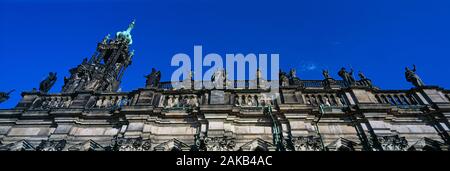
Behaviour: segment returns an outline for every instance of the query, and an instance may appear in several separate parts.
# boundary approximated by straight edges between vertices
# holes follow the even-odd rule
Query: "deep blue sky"
[[[378,86],[385,89],[408,89],[412,86],[404,80],[404,67],[416,64],[418,68],[418,73],[427,84],[450,88],[449,74],[450,38],[450,1],[381,0],[367,1],[356,0],[352,1],[339,0],[333,1],[314,0],[294,1],[248,1],[228,0],[219,2],[206,0],[185,1],[181,0],[142,1],[70,0],[61,3],[56,0],[39,1],[29,0],[0,0],[0,60],[2,65],[0,75],[0,91],[17,90],[8,102],[0,104],[0,108],[14,107],[20,99],[20,92],[38,88],[39,83],[51,71],[58,72],[58,81],[50,92],[60,92],[63,82],[63,76],[68,76],[68,70],[81,62],[84,57],[90,57],[94,52],[97,44],[106,34],[124,30],[132,19],[136,18],[136,26],[132,33],[135,52],[133,63],[125,73],[122,85],[123,92],[143,87],[146,81],[143,75],[149,73],[152,67],[162,70],[163,80],[169,80],[172,72],[177,67],[170,67],[170,60],[174,54],[182,52],[192,55],[194,45],[203,45],[203,53],[215,52],[223,56],[227,53],[280,53],[280,66],[286,70],[292,67],[297,68],[299,77],[303,79],[322,79],[321,68],[327,68],[336,79],[337,71],[342,66],[363,71]],[[316,70],[303,65],[316,65]]]

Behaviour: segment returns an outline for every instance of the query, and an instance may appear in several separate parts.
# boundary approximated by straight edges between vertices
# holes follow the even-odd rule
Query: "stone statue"
[[[258,68],[256,72],[256,77],[257,87],[260,88],[266,88],[267,85],[265,84],[267,84],[266,80],[264,80],[262,71]]]
[[[256,72],[256,76],[257,80],[261,80],[262,78],[262,73],[260,69],[258,68]]]
[[[352,68],[350,72],[347,72],[345,68],[343,66],[340,71],[339,70],[338,75],[349,85],[354,85],[355,81],[355,79],[353,77],[353,70]]]
[[[0,92],[0,103],[7,101],[10,97],[10,94],[15,91],[14,89],[8,92]]]
[[[295,69],[291,69],[289,73],[290,74],[290,78],[296,78],[297,77],[296,74],[296,70]]]
[[[290,85],[297,85],[301,84],[300,81],[300,80],[296,75],[296,71],[295,69],[291,69],[289,73],[289,77]]]
[[[358,76],[359,76],[361,80],[364,80],[368,78],[360,71],[359,70]]]
[[[189,81],[187,82],[192,81],[193,81],[194,76],[194,72],[193,71],[189,71],[187,76],[184,81]]]
[[[224,80],[223,78],[224,82],[224,86],[229,87],[232,85],[232,81],[228,80],[228,74],[226,70],[222,71],[224,72],[223,76],[224,74]]]
[[[281,71],[280,69],[279,73],[280,85],[283,86],[289,86],[289,79],[286,73]]]
[[[407,67],[405,67],[405,77],[407,81],[412,83],[414,86],[419,87],[426,85],[424,83],[419,76],[415,73],[416,71],[416,67],[417,66],[413,65],[413,70],[411,70]]]
[[[327,70],[323,70],[322,73],[324,77],[324,79],[331,79],[330,74],[329,76],[329,71]]]
[[[44,93],[47,93],[52,87],[55,83],[57,79],[57,73],[50,72],[46,79],[41,82],[40,85],[39,90]]]
[[[221,69],[217,71],[212,75],[211,80],[212,84],[213,82],[213,87],[216,88],[223,88],[224,84],[226,80],[225,76],[226,77],[225,73],[223,69]]]
[[[327,89],[331,89],[332,87],[336,82],[329,74],[329,71],[327,70],[322,70],[322,73],[324,77],[324,80],[322,82],[324,88]]]
[[[372,83],[370,79],[368,79],[360,70],[358,74],[358,75],[360,78],[360,82],[362,85],[372,87]]]
[[[158,87],[159,85],[159,84],[161,77],[161,72],[156,70],[155,68],[152,68],[152,72],[148,75],[147,75],[143,77],[147,78],[146,83],[146,87]]]

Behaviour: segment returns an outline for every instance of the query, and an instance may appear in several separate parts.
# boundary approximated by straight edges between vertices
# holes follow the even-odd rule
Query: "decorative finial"
[[[128,32],[130,33],[133,28],[134,28],[135,24],[135,19],[133,19],[133,20],[129,25],[127,31]]]
[[[110,38],[110,34],[109,34],[105,36],[102,42],[104,44],[108,43],[107,42]]]
[[[135,53],[135,52],[134,48],[130,53],[130,57],[133,57]]]
[[[127,29],[127,30],[119,32],[116,33],[116,38],[121,39],[123,39],[128,42],[129,45],[133,44],[132,43],[132,39],[131,32],[135,25],[135,20],[133,20],[129,25]]]

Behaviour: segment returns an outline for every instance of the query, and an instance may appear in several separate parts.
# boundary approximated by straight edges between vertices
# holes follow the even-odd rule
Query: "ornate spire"
[[[132,44],[132,39],[131,32],[134,27],[135,23],[135,20],[133,20],[128,27],[127,30],[119,32],[116,33],[116,38],[121,39],[123,39],[127,41],[129,45]]]

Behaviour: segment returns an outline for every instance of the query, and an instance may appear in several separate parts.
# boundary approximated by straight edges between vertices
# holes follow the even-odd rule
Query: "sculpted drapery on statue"
[[[327,70],[323,70],[322,73],[324,77],[324,79],[331,79],[330,74],[329,76],[329,71]]]
[[[221,89],[225,87],[224,86],[226,81],[226,74],[224,70],[222,69],[218,70],[211,76],[211,81],[213,85],[213,87],[217,89]]]
[[[55,83],[56,83],[57,77],[56,78],[57,73],[50,72],[48,76],[42,81],[41,81],[39,89],[41,92],[46,93],[50,90]]]
[[[289,86],[289,79],[286,73],[281,70],[279,72],[280,86]]]
[[[343,66],[340,71],[339,70],[338,75],[349,85],[354,85],[355,81],[355,79],[353,77],[353,70],[352,68],[350,72],[347,72],[345,68]]]
[[[291,69],[289,75],[290,84],[293,85],[298,85],[302,84],[300,83],[300,79],[298,78],[296,74],[296,70],[295,69]]]
[[[152,72],[148,75],[144,77],[148,79],[146,81],[146,85],[147,89],[149,87],[158,87],[159,85],[159,84],[161,77],[161,72],[156,70],[155,68],[152,68]]]
[[[412,83],[414,86],[419,87],[426,85],[424,83],[419,76],[415,73],[416,71],[416,67],[417,66],[413,65],[413,70],[411,70],[407,67],[405,67],[405,77],[407,81]]]
[[[373,85],[372,86],[372,81],[365,76],[361,71],[359,71],[358,75],[360,78],[360,82],[359,80],[360,84],[362,84],[364,86],[372,87]]]
[[[126,31],[118,32],[115,39],[109,39],[109,35],[104,38],[97,46],[97,52],[92,56],[90,60],[85,59],[80,65],[70,70],[70,78],[64,78],[64,85],[61,92],[68,93],[79,91],[97,91],[114,92],[118,90],[123,74],[127,67],[131,64],[131,60],[135,52],[129,50],[129,46],[132,42],[130,33],[133,28],[135,23],[133,21]]]
[[[263,76],[262,71],[258,68],[256,72],[256,79],[259,80],[263,79]]]
[[[327,70],[322,70],[322,74],[324,78],[324,80],[322,82],[325,89],[331,89],[332,84],[335,84],[335,80],[329,75],[329,71]]]

